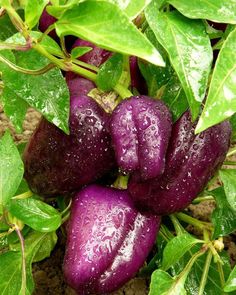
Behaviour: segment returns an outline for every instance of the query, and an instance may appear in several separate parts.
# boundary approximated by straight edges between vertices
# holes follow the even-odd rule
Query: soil
[[[34,295],[77,295],[74,291],[66,285],[63,278],[61,269],[62,265],[65,241],[64,237],[59,231],[58,236],[58,242],[52,253],[51,257],[33,265],[33,272],[35,283],[35,288]],[[4,131],[8,128],[13,136],[15,141],[19,143],[28,141],[40,118],[41,117],[39,113],[32,109],[28,110],[24,124],[22,134],[16,134],[12,125],[3,113],[1,106],[0,108],[0,137],[3,135]],[[147,280],[140,278],[134,278],[119,290],[113,293],[113,295],[144,295],[148,294],[148,287],[149,283]],[[204,202],[197,205],[190,205],[187,210],[196,218],[205,221],[209,221],[209,217],[216,206],[214,202]],[[232,266],[236,264],[236,235],[231,235],[224,240],[226,250],[227,250],[230,256]],[[197,235],[201,234],[194,229],[195,228],[189,227],[189,231]]]

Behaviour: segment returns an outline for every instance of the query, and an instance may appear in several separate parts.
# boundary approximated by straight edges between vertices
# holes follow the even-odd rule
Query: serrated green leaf
[[[71,57],[75,59],[83,55],[92,50],[92,47],[88,47],[85,46],[81,47],[76,47],[72,49],[71,53]]]
[[[215,22],[236,24],[236,4],[235,0],[193,0],[189,2],[185,0],[167,0],[167,2],[174,6],[178,10],[187,17],[197,19],[207,19]]]
[[[184,287],[185,279],[186,281],[186,276],[182,276],[179,280],[179,278],[173,278],[167,273],[162,270],[158,270],[154,271],[151,277],[151,279],[150,290],[149,295],[185,295],[186,291]]]
[[[101,67],[98,73],[96,81],[98,88],[99,88],[104,91],[109,91],[113,89],[113,88],[118,82],[121,76],[123,67],[123,56],[120,54],[115,54],[107,60]]]
[[[11,199],[7,207],[9,212],[14,216],[35,230],[41,232],[51,232],[57,230],[61,223],[61,216],[57,210],[51,206],[39,200],[37,200],[31,197],[26,199]]]
[[[0,214],[2,214],[4,206],[8,203],[10,199],[15,193],[22,179],[24,170],[22,161],[16,146],[13,141],[9,132],[7,131],[1,139],[0,142]]]
[[[165,13],[159,12],[158,7],[153,1],[146,9],[145,14],[147,20],[157,39],[168,53],[171,63],[177,74],[186,94],[194,121],[197,118],[199,111],[200,104],[205,96],[212,59],[212,51],[209,37],[206,32],[203,23],[199,20],[191,20],[184,17],[176,11]]]
[[[210,86],[209,91],[205,105],[201,116],[198,122],[196,129],[196,133],[199,133],[208,128],[232,116],[236,111],[236,88],[235,84],[236,78],[236,70],[235,55],[234,53],[236,49],[236,29],[231,32],[221,48],[213,73]]]
[[[165,86],[161,98],[166,104],[172,113],[174,122],[178,120],[183,113],[188,109],[188,103],[187,98],[179,80],[176,75],[173,75],[172,77]]]
[[[228,202],[231,208],[236,211],[236,170],[234,169],[221,169],[219,172],[220,177],[224,185],[224,189],[226,196]]]
[[[165,65],[161,56],[157,50],[153,46],[128,18],[124,12],[119,9],[116,5],[103,0],[99,1],[90,0],[80,3],[64,13],[60,19],[55,24],[57,33],[59,36],[64,35],[73,35],[90,41],[103,48],[120,53],[137,56],[157,65],[161,66]]]
[[[220,236],[225,236],[231,233],[236,230],[236,211],[233,210],[230,206],[227,200],[223,187],[220,187],[210,192],[214,197],[216,201],[217,207],[213,212],[212,215],[211,219],[214,226],[213,239],[215,239],[219,237]]]
[[[55,68],[42,75],[30,75],[17,72],[8,67],[4,67],[2,70],[3,74],[2,78],[5,86],[15,95],[11,97],[11,101],[19,97],[31,106],[35,108],[43,114],[48,120],[67,133],[69,132],[68,126],[69,110],[69,90],[60,69]],[[14,52],[16,63],[19,66],[26,69],[36,70],[42,68],[50,62],[35,50],[32,49],[28,51],[16,51]]]
[[[196,244],[198,243],[202,243],[202,241],[195,238],[189,234],[187,233],[186,233],[181,235],[177,236],[169,241],[165,248],[163,252],[163,259],[161,268],[165,271],[167,270],[173,265],[189,250]]]
[[[236,265],[230,274],[225,284],[224,289],[225,292],[231,292],[236,290]]]
[[[49,1],[50,0],[27,0],[25,7],[25,21],[30,29],[32,29],[38,22],[45,6],[46,6]]]

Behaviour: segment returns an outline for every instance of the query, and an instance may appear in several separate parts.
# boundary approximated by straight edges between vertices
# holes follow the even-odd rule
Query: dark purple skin
[[[231,128],[230,123],[226,121],[212,127],[197,135],[193,135],[196,124],[192,124],[189,112],[186,112],[174,125],[172,131],[172,135],[167,153],[165,172],[160,179],[154,179],[146,183],[142,182],[138,174],[134,175],[130,181],[128,187],[129,192],[138,208],[152,212],[158,215],[165,215],[180,211],[187,207],[192,201],[204,188],[207,183],[217,170],[222,164],[224,160],[230,144]]]
[[[56,18],[49,14],[48,13],[46,10],[46,7],[52,4],[48,4],[44,9],[39,21],[39,29],[41,32],[45,32],[48,28],[50,25],[54,24],[57,20]],[[55,30],[52,30],[49,34],[52,38],[56,40],[58,38]]]
[[[135,56],[130,56],[129,60],[130,62],[130,66],[131,84],[131,88],[133,88],[137,89],[140,94],[147,94],[147,86],[145,80],[142,75],[139,69],[138,62],[138,58]]]
[[[171,128],[172,124],[171,119],[171,115],[168,109],[161,100],[156,100],[146,96],[136,96],[125,100],[120,103],[113,112],[111,118],[111,133],[113,145],[115,152],[118,165],[123,172],[127,173],[131,173],[138,170],[142,179],[145,180],[158,177],[164,172],[165,162],[165,157],[171,132]]]
[[[68,228],[67,243],[63,266],[64,276],[67,283],[81,295],[92,294],[98,295],[114,291],[130,280],[144,263],[155,242],[156,237],[160,224],[160,217],[142,215],[136,210],[128,194],[127,190],[120,190],[94,185],[90,185],[78,193],[73,200],[71,214]]]
[[[108,129],[109,127],[109,115],[92,99],[85,95],[94,87],[93,83],[83,78],[77,77],[73,82],[69,83],[71,93],[70,102],[70,116],[69,123],[70,135],[67,135],[54,125],[43,119],[42,119],[27,146],[23,156],[25,167],[25,177],[29,184],[32,191],[41,195],[50,195],[63,194],[77,190],[83,186],[98,179],[110,171],[115,166],[114,154],[111,145],[111,140]]]

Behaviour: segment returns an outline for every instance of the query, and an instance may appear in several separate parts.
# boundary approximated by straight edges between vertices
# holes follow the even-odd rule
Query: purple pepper
[[[167,153],[166,169],[162,177],[158,179],[154,179],[144,183],[138,174],[134,175],[130,181],[128,189],[136,205],[143,210],[147,210],[159,215],[165,215],[180,211],[188,206],[197,195],[202,191],[209,180],[222,164],[224,160],[230,144],[231,128],[230,123],[226,121],[212,127],[197,135],[193,135],[196,124],[192,124],[189,112],[185,112],[179,120],[173,125],[172,135]]]
[[[114,157],[108,128],[109,122],[109,115],[92,99],[84,94],[88,92],[94,87],[93,83],[83,78],[77,77],[69,86],[71,92],[70,103],[70,117],[69,121],[70,135],[64,133],[54,125],[42,119],[39,125],[30,140],[24,153],[25,177],[33,191],[39,194],[48,195],[62,194],[76,190],[80,188],[84,185],[95,181],[110,171],[114,166]]]
[[[137,96],[125,100],[118,105],[114,111],[111,118],[111,133],[113,144],[115,150],[117,162],[122,171],[126,173],[130,173],[138,170],[143,180],[158,177],[164,172],[165,162],[165,156],[171,132],[171,115],[168,109],[162,101],[153,99],[146,96]]]
[[[78,193],[73,200],[71,214],[68,229],[68,235],[63,267],[66,282],[81,295],[92,294],[103,294],[114,291],[135,275],[135,274],[143,264],[148,254],[154,245],[160,222],[159,217],[141,215],[135,208],[126,190],[125,191],[94,185],[90,185]]]

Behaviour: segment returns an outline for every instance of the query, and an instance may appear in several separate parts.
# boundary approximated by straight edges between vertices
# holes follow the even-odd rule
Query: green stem
[[[128,179],[129,181],[129,175],[124,175],[120,174],[120,176],[119,174],[113,185],[114,188],[121,189],[127,189]]]
[[[202,197],[197,197],[197,198],[193,200],[192,204],[196,204],[200,203],[204,201],[214,201],[214,197],[212,196],[204,196]]]
[[[160,231],[159,232],[162,236],[167,242],[175,237],[169,230],[166,226],[162,224],[160,228]]]
[[[83,67],[91,70],[95,72],[98,72],[99,70],[99,68],[93,65],[89,64],[77,59],[73,59],[72,62],[73,63]]]
[[[115,91],[120,95],[122,99],[127,98],[133,96],[132,92],[131,92],[126,88],[121,85],[122,84],[117,84],[114,88]]]
[[[25,199],[30,197],[34,195],[33,194],[31,191],[28,191],[26,192],[15,196],[11,199]]]
[[[68,57],[70,56],[68,52],[67,51],[65,44],[65,38],[64,37],[60,37],[60,42],[61,48],[65,56]]]
[[[208,274],[212,258],[212,252],[210,251],[208,251],[208,253],[205,263],[202,275],[200,284],[199,291],[198,295],[202,295],[204,294],[204,290],[206,285]]]
[[[37,41],[39,44],[44,38],[44,37],[48,35],[49,33],[55,29],[55,24],[53,24],[49,26],[46,30],[40,37]]]
[[[16,65],[4,57],[0,55],[0,61],[4,63],[10,67],[12,69],[18,72],[25,73],[23,74],[35,75],[39,75],[43,74],[47,72],[53,68],[55,67],[55,65],[51,63],[40,69],[36,70],[32,70],[23,68]]]
[[[230,149],[227,154],[226,157],[229,157],[235,154],[236,152],[236,147],[234,147]]]
[[[26,293],[26,265],[25,252],[24,239],[19,228],[16,225],[15,230],[18,236],[20,243],[21,247],[22,259],[22,279],[21,286],[23,287],[22,291],[22,295],[25,295]]]
[[[0,50],[10,49],[11,50],[26,51],[30,49],[32,47],[30,46],[32,45],[28,44],[23,45],[10,43],[0,42]]]
[[[11,20],[11,21],[17,30],[23,35],[26,40],[30,37],[29,36],[28,30],[20,16],[18,14],[13,7],[9,6],[10,7],[5,7],[6,10]]]
[[[187,223],[197,227],[203,230],[207,228],[211,230],[212,230],[212,227],[210,223],[204,222],[196,219],[188,215],[181,212],[180,213],[176,213],[175,216],[179,219]]]
[[[182,226],[179,222],[177,218],[176,219],[175,215],[171,215],[169,216],[174,226],[175,230],[178,236],[179,235],[180,235],[184,233],[185,231]]]
[[[235,166],[236,165],[236,161],[225,161],[224,160],[223,165],[231,165]]]
[[[225,280],[223,268],[221,263],[218,261],[217,264],[217,266],[220,278],[222,288],[222,290],[225,284]]]

